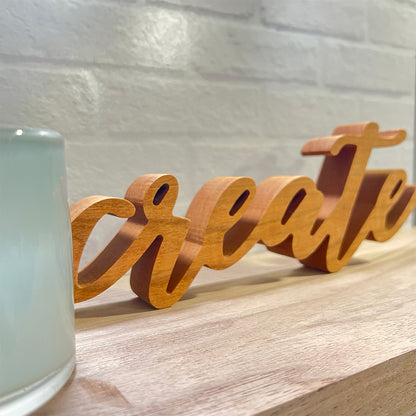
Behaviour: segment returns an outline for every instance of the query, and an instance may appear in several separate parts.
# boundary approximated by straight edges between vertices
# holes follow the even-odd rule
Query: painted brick
[[[409,22],[415,11],[415,0],[377,0],[359,1],[335,2],[328,0],[285,0],[256,2],[252,0],[108,0],[104,1],[58,0],[3,0],[0,18],[0,123],[51,127],[63,133],[68,142],[67,161],[71,202],[91,194],[122,196],[132,180],[144,173],[161,172],[174,174],[180,182],[180,195],[174,214],[183,216],[193,196],[206,181],[218,175],[251,176],[257,181],[273,175],[304,175],[316,179],[323,157],[302,157],[299,150],[308,138],[330,134],[336,125],[368,120],[378,121],[382,129],[407,128],[410,137],[400,146],[374,151],[370,164],[373,168],[405,168],[411,175],[414,84],[414,28]],[[94,231],[87,250],[90,259],[118,229],[122,221],[109,217],[108,224]],[[364,26],[368,21],[368,39],[363,40]]]
[[[395,0],[398,1],[400,3],[405,4],[414,8],[416,8],[416,0]]]
[[[128,73],[123,76],[116,75],[112,76],[98,76],[100,87],[102,92],[100,108],[100,126],[110,131],[178,135],[193,133],[199,133],[226,134],[237,133],[245,136],[258,134],[260,128],[259,107],[259,91],[258,87],[205,83],[190,81],[179,81],[160,78],[147,78]]]
[[[268,24],[276,25],[279,28],[292,29],[331,36],[348,38],[353,39],[364,39],[365,24],[364,3],[360,0],[355,0],[342,2],[330,0],[294,0],[286,1],[262,0],[262,18]]]
[[[199,73],[207,75],[222,75],[240,77],[267,79],[295,80],[305,83],[315,83],[317,79],[318,57],[318,45],[317,41],[306,36],[293,34],[283,34],[271,29],[255,27],[240,24],[199,22],[194,22],[190,27],[190,31],[193,42],[190,59]]]
[[[193,147],[194,156],[193,157],[194,163],[201,168],[196,170],[193,179],[196,187],[200,186],[211,178],[219,176],[248,176],[254,179],[257,183],[271,176],[296,175],[302,175],[309,176],[314,180],[317,175],[322,161],[322,157],[305,157],[301,155],[302,142],[297,143],[294,141],[283,138],[273,143],[269,142],[262,144],[251,145],[246,143],[238,147],[223,145],[217,143],[213,144],[195,144]]]
[[[353,46],[327,42],[323,46],[323,68],[322,68],[324,80],[327,85],[350,89],[399,93],[413,96],[414,92],[414,56],[410,53],[394,53],[387,50],[377,50],[370,48]]]
[[[189,42],[186,19],[180,12],[155,8],[143,8],[136,5],[104,3],[94,3],[79,1],[61,1],[25,0],[17,2],[13,0],[4,0],[0,17],[0,53],[85,62],[94,62],[121,65],[159,67],[170,69],[180,69],[187,65]]]
[[[354,123],[360,121],[356,97],[344,97],[339,95],[324,93],[320,89],[313,90],[297,89],[280,85],[266,85],[264,93],[264,99],[261,113],[263,117],[264,134],[269,137],[283,137],[298,138],[305,141],[312,137],[325,136],[331,134],[335,127],[340,124]]]
[[[369,168],[380,169],[403,169],[407,172],[408,178],[408,182],[413,182],[413,169],[414,163],[413,159],[414,133],[413,126],[414,102],[405,102],[398,100],[383,100],[366,97],[360,100],[360,115],[363,120],[369,120],[378,122],[380,130],[403,129],[407,130],[407,137],[404,142],[399,145],[388,148],[374,149],[369,164]]]
[[[416,8],[413,8],[408,5],[386,1],[373,0],[368,5],[368,18],[369,36],[372,41],[378,42],[411,49],[416,49]]]
[[[414,104],[412,101],[407,101],[395,99],[377,99],[373,97],[362,97],[359,101],[359,109],[360,119],[363,120],[376,121],[379,125],[381,130],[400,129],[405,129],[408,135],[406,142],[412,143],[413,133],[413,126]]]
[[[402,144],[388,148],[377,148],[373,149],[368,165],[368,168],[373,169],[404,169],[407,174],[407,182],[412,184],[413,162],[413,142],[404,142]]]
[[[97,90],[95,81],[92,75],[86,70],[67,70],[63,72],[59,72],[48,69],[35,69],[2,67],[0,71],[0,122],[5,124],[52,128],[69,137],[73,134],[91,132],[95,127],[95,117],[97,106]]]
[[[173,141],[168,138],[161,140],[145,140],[133,142],[129,141],[108,143],[95,142],[83,143],[67,143],[67,156],[70,200],[73,202],[91,194],[101,194],[111,196],[123,197],[125,192],[132,181],[143,174],[154,173],[171,174],[178,178],[180,190],[178,201],[188,203],[195,190],[191,186],[189,179],[192,175],[192,162],[189,143],[186,139]]]
[[[190,7],[196,9],[209,11],[214,12],[239,16],[249,16],[253,14],[255,5],[255,0],[226,0],[228,1],[220,0],[164,0],[163,3],[172,4]]]

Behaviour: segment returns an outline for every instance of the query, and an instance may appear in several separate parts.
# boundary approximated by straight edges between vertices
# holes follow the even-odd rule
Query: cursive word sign
[[[331,272],[337,271],[345,265],[365,238],[378,241],[386,241],[399,229],[416,205],[416,185],[406,185],[406,173],[402,170],[365,170],[372,148],[396,145],[404,140],[406,133],[402,130],[379,132],[377,123],[361,123],[337,127],[332,136],[312,139],[303,146],[302,155],[325,155],[317,183],[304,176],[281,176],[269,177],[257,185],[249,177],[217,177],[207,182],[194,197],[185,218],[174,216],[172,212],[178,193],[178,181],[171,175],[144,175],[135,180],[128,189],[124,199],[92,195],[71,205],[74,264],[74,294],[76,302],[87,300],[106,290],[131,268],[131,287],[138,296],[158,309],[173,305],[181,298],[203,265],[213,269],[225,269],[239,260],[259,241],[271,251],[297,258],[305,265]],[[96,223],[106,214],[128,218],[116,235],[91,263],[78,272],[83,249]]]

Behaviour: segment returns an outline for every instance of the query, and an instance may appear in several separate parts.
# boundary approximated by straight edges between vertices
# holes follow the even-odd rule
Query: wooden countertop
[[[327,274],[302,267],[296,260],[268,252],[250,255],[225,271],[202,270],[184,298],[169,309],[155,310],[138,300],[129,288],[128,278],[124,278],[106,292],[92,300],[76,305],[77,368],[71,379],[57,396],[34,414],[39,415],[228,415],[381,415],[398,416],[416,414],[416,229],[406,229],[386,243],[365,242],[347,266],[336,274]]]

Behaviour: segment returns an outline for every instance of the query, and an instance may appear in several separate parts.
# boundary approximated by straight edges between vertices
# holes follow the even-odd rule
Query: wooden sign
[[[332,136],[312,139],[303,146],[302,155],[325,155],[317,183],[304,176],[281,176],[269,177],[257,185],[249,177],[218,177],[207,182],[194,197],[185,218],[174,216],[172,212],[178,193],[178,182],[172,175],[151,174],[139,177],[129,186],[124,199],[101,196],[92,196],[82,199],[71,206],[74,264],[74,296],[76,302],[87,300],[106,290],[131,268],[131,287],[138,296],[158,309],[173,305],[182,297],[203,265],[213,269],[225,269],[239,260],[259,241],[271,251],[297,258],[305,265],[333,273],[345,265],[364,239],[384,241],[392,237],[404,222],[416,205],[416,185],[406,185],[406,172],[402,170],[365,170],[372,148],[392,146],[401,143],[406,137],[405,130],[379,131],[377,123],[361,123],[336,127]],[[78,271],[81,256],[86,243],[96,223],[106,214],[128,218],[117,234],[89,265]]]

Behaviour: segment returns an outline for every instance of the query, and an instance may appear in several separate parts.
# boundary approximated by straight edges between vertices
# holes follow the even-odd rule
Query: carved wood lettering
[[[239,261],[258,241],[274,252],[297,258],[305,265],[334,273],[345,265],[365,238],[380,241],[388,240],[399,229],[416,205],[416,185],[406,185],[406,173],[402,170],[365,170],[372,148],[392,146],[402,142],[407,134],[402,130],[379,132],[377,123],[360,123],[337,127],[331,136],[312,139],[302,149],[303,155],[321,155],[325,156],[317,182],[303,176],[277,176],[268,178],[257,185],[249,177],[218,177],[207,182],[194,197],[185,218],[174,216],[172,212],[178,193],[178,182],[172,175],[145,175],[135,180],[128,189],[124,199],[92,195],[71,205],[74,263],[74,294],[76,302],[87,300],[106,290],[131,268],[131,287],[138,296],[158,309],[173,305],[181,298],[203,265],[216,270],[226,268]],[[115,236],[90,264],[78,271],[83,248],[96,224],[106,213],[128,219]]]

